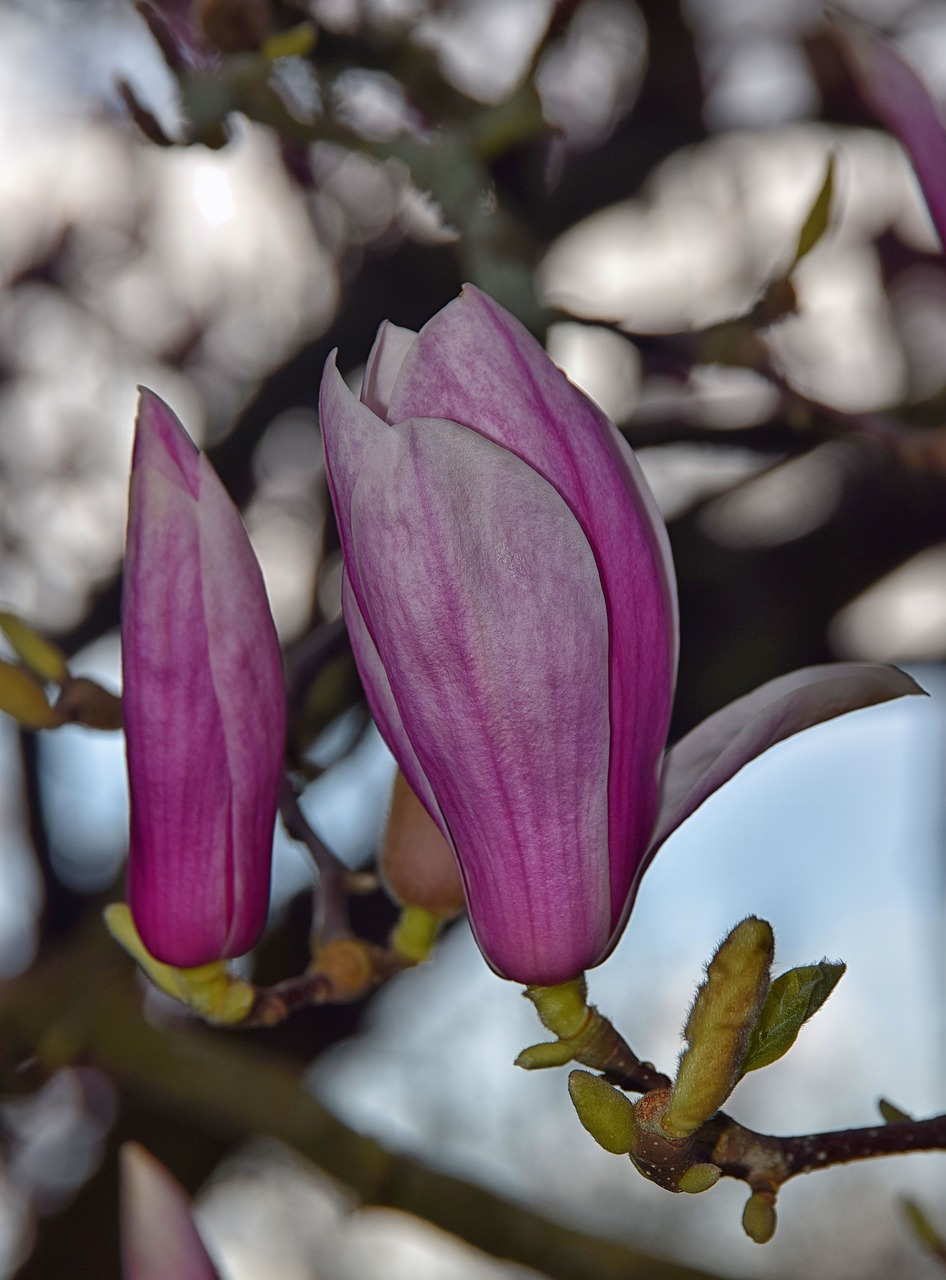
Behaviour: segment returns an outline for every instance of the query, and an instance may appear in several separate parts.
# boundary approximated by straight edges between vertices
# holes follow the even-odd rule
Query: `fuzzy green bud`
[[[553,1041],[534,1044],[521,1051],[515,1060],[515,1065],[526,1070],[537,1070],[563,1066],[574,1060],[574,1049],[568,1041]]]
[[[719,1180],[721,1176],[721,1170],[717,1165],[707,1162],[692,1165],[681,1175],[677,1183],[678,1190],[688,1194],[696,1194],[704,1192],[714,1186]]]
[[[635,1143],[636,1132],[633,1103],[619,1090],[600,1077],[588,1072],[576,1070],[570,1073],[568,1083],[569,1093],[580,1122],[600,1146],[612,1154],[625,1155],[630,1153]]]
[[[435,943],[441,922],[439,918],[421,906],[403,906],[396,926],[391,936],[391,948],[402,962],[409,965],[419,964],[428,959]]]
[[[746,1235],[757,1244],[765,1244],[773,1237],[777,1223],[777,1216],[775,1208],[775,1193],[769,1190],[755,1191],[747,1202],[743,1213],[742,1224]]]
[[[773,930],[767,922],[751,916],[738,924],[721,944],[707,968],[706,979],[698,991],[684,1032],[688,1045],[682,1057],[669,1106],[663,1118],[663,1129],[672,1138],[683,1138],[693,1133],[723,1105],[738,1081],[750,1037],[769,988],[774,948]]]

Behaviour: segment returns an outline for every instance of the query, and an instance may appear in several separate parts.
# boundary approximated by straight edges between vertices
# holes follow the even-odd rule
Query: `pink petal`
[[[186,1193],[161,1164],[143,1148],[134,1143],[125,1143],[121,1149],[121,1205],[123,1280],[217,1280],[217,1273],[196,1229]]]
[[[151,954],[167,963],[188,967],[243,953],[255,942],[266,918],[275,809],[283,758],[285,711],[279,650],[259,568],[237,510],[207,461],[196,450],[167,406],[151,393],[142,392],[130,495],[122,626],[124,681],[123,699],[131,799],[129,898],[136,925]]]
[[[608,610],[609,642],[611,753],[608,789],[611,862],[611,893],[615,924],[650,835],[656,813],[658,773],[668,727],[675,676],[677,639],[675,578],[665,528],[631,450],[603,414],[552,363],[541,346],[511,315],[474,287],[466,286],[460,298],[445,307],[424,327],[406,353],[390,399],[388,418],[392,423],[420,417],[449,419],[469,428],[520,457],[561,495],[586,535],[596,562]]]
[[[842,48],[864,96],[881,120],[902,143],[912,162],[942,245],[946,246],[946,133],[938,107],[925,84],[892,43],[845,23],[839,29]]]
[[[346,571],[343,580],[343,610],[353,651],[356,656],[370,710],[380,733],[398,760],[403,774],[448,841],[452,842],[448,826],[403,725],[398,707],[385,668],[363,617]]]
[[[572,976],[594,961],[609,936],[613,912],[609,892],[606,796],[608,738],[606,609],[591,548],[566,504],[540,476],[512,454],[450,421],[414,421],[390,427],[354,401],[330,365],[323,382],[322,416],[330,478],[354,601],[359,605],[352,636],[360,662],[367,649],[359,639],[361,622],[373,641],[361,670],[375,706],[395,706],[415,760],[436,798],[461,866],[471,919],[483,952],[498,971],[519,981],[551,984]],[[412,763],[396,732],[388,740],[413,786]]]
[[[809,727],[852,711],[899,697],[924,692],[912,678],[896,668],[877,664],[836,663],[802,669],[771,681],[713,714],[682,738],[667,754],[663,777],[660,811],[649,857],[698,806],[742,768],[773,745]]]
[[[348,566],[353,563],[354,554],[351,539],[351,495],[356,479],[382,424],[370,408],[356,401],[338,370],[333,352],[326,364],[320,392],[320,416],[325,445],[328,484],[335,509],[346,568],[343,580],[343,609],[351,643],[357,659],[370,709],[382,735],[399,761],[402,771],[434,820],[449,840],[450,836],[436,799],[405,731],[383,662],[378,653],[351,583]],[[366,368],[365,387],[373,380],[372,370],[381,347],[382,335],[390,330],[397,334],[411,332],[383,325]]]
[[[170,57],[174,65],[180,64],[194,70],[206,70],[219,64],[221,56],[208,45],[201,29],[197,14],[198,0],[139,0],[139,9],[163,49]]]
[[[394,325],[385,320],[380,327],[366,364],[361,399],[378,416],[386,419],[391,395],[403,361],[418,336],[414,331]]]

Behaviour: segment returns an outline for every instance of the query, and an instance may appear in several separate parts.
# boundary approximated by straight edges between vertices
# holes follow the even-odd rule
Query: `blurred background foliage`
[[[679,579],[683,639],[674,738],[729,699],[791,668],[842,657],[942,665],[946,649],[946,269],[906,159],[859,98],[820,4],[797,0],[153,0],[4,0],[0,5],[0,280],[0,599],[79,657],[76,668],[116,678],[120,556],[136,382],[171,401],[242,508],[266,577],[294,691],[291,751],[335,807],[320,833],[356,865],[371,862],[389,770],[371,733],[343,636],[320,629],[339,618],[340,555],[325,490],[316,407],[321,366],[332,347],[354,378],[382,319],[417,329],[471,279],[543,336],[554,359],[610,413],[636,448],[669,524]],[[187,1025],[142,993],[97,923],[102,902],[117,895],[124,845],[120,752],[79,729],[42,741],[5,727],[0,1022],[0,1275],[117,1277],[115,1146],[129,1136],[150,1147],[193,1192],[217,1169],[202,1202],[208,1224],[244,1244],[226,1255],[233,1277],[526,1275],[382,1210],[352,1212],[351,1195],[426,1217],[480,1247],[558,1277],[698,1274],[568,1230],[505,1201],[501,1174],[488,1193],[386,1152],[340,1126],[296,1080],[327,1048],[357,1033],[372,1002],[308,1011],[270,1033],[226,1037]],[[946,89],[946,5],[905,0],[852,0],[847,9],[894,32],[935,88]],[[275,921],[255,963],[261,982],[304,968],[311,894],[299,859],[284,847]],[[836,189],[827,234],[793,270],[794,247],[833,153]],[[355,902],[365,936],[384,938],[394,912],[378,891]],[[630,1222],[626,1238],[671,1256],[676,1240]],[[276,1264],[249,1230],[259,1218],[261,1235],[297,1242]],[[752,1253],[738,1273],[799,1275],[783,1260],[771,1271]],[[578,1205],[572,1226],[593,1234],[596,1216]],[[353,794],[368,779],[372,803],[353,813]]]

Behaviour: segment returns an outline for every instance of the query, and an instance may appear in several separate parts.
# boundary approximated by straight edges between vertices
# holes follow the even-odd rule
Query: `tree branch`
[[[430,1169],[415,1159],[394,1154],[339,1122],[299,1084],[298,1065],[250,1042],[214,1032],[191,1021],[156,1027],[141,1015],[139,994],[128,963],[98,927],[0,993],[0,1044],[7,1055],[16,1046],[34,1051],[47,1070],[78,1060],[92,1060],[129,1091],[203,1130],[238,1142],[257,1132],[282,1140],[352,1190],[366,1203],[397,1208],[422,1218],[492,1254],[534,1268],[557,1280],[713,1280],[709,1273],[574,1230],[472,1184]]]

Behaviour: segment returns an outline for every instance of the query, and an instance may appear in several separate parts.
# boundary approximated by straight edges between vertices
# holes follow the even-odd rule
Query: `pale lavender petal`
[[[371,713],[383,738],[389,745],[410,785],[446,838],[452,844],[450,833],[437,801],[401,721],[400,712],[391,689],[387,674],[361,612],[346,571],[342,587],[343,610],[353,652],[356,658]]]
[[[361,395],[361,401],[380,417],[386,419],[391,395],[403,361],[417,337],[415,331],[397,326],[385,320],[379,329],[366,364]]]
[[[880,119],[902,143],[912,162],[942,245],[946,246],[946,132],[940,112],[929,90],[914,70],[891,43],[845,23],[838,28],[842,45],[863,94]]]
[[[459,858],[472,923],[483,952],[497,971],[519,981],[549,985],[570,978],[596,960],[610,933],[613,913],[609,886],[606,787],[608,756],[607,615],[591,548],[566,504],[543,479],[511,453],[452,423],[419,421],[378,429],[351,491],[348,567],[353,593],[379,653],[407,736],[436,797]]]
[[[122,621],[124,683],[123,700],[131,800],[129,899],[137,928],[150,952],[164,962],[186,968],[244,952],[255,942],[265,920],[278,783],[282,765],[285,711],[279,650],[259,568],[236,509],[209,464],[198,454],[169,408],[149,392],[142,392],[130,494]]]
[[[136,1143],[125,1143],[121,1149],[121,1220],[123,1280],[217,1280],[217,1272],[198,1234],[185,1191],[157,1160]]]
[[[209,46],[202,32],[197,15],[198,0],[139,0],[136,5],[168,59],[175,68],[181,67],[196,70],[205,70],[220,64],[220,55]]]
[[[327,480],[337,519],[338,530],[346,566],[350,564],[350,519],[351,493],[360,471],[385,425],[384,420],[354,397],[337,368],[334,350],[326,362],[320,389],[320,417],[325,453]]]
[[[611,855],[611,893],[616,921],[650,834],[656,813],[658,773],[669,721],[675,675],[677,636],[675,582],[665,528],[630,449],[604,415],[556,369],[540,345],[512,316],[478,290],[467,285],[461,297],[440,311],[422,330],[406,354],[390,400],[388,419],[394,423],[414,417],[442,418],[466,426],[521,458],[560,494],[576,518],[592,549],[609,613],[611,761],[608,788]]]
[[[230,826],[230,881],[235,908],[222,956],[240,955],[253,945],[265,922],[269,898],[270,858],[278,797],[284,770],[286,709],[281,656],[260,568],[238,511],[206,458],[201,456],[201,491],[198,506],[203,597],[213,693],[219,706],[232,794]]]
[[[846,713],[895,698],[924,692],[911,677],[894,667],[877,664],[836,663],[802,669],[769,682],[712,715],[687,734],[668,752],[664,769],[660,811],[650,851],[650,856],[691,813],[740,769],[775,744],[807,728]]]
[[[355,398],[337,369],[333,351],[326,363],[320,391],[320,416],[325,448],[327,479],[337,518],[338,529],[346,566],[343,582],[343,607],[349,635],[372,713],[384,738],[399,761],[402,771],[448,839],[449,834],[438,804],[405,732],[384,666],[364,618],[350,579],[353,550],[351,542],[351,505],[352,491],[361,469],[377,442],[388,430],[387,425],[369,408]]]

